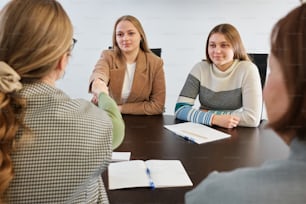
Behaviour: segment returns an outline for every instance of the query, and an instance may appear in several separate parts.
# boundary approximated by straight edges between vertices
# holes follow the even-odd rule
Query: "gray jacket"
[[[259,168],[243,168],[227,173],[212,173],[194,189],[186,193],[185,200],[187,204],[237,204],[299,204],[306,203],[306,143],[295,139],[291,142],[290,149],[290,156],[287,160],[267,162]]]

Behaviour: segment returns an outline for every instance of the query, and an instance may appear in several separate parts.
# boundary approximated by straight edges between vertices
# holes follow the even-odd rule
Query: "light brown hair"
[[[234,53],[234,59],[245,60],[250,60],[248,54],[247,54],[241,39],[240,35],[238,31],[233,25],[229,24],[219,24],[212,29],[209,34],[206,41],[206,59],[209,63],[213,63],[209,56],[208,52],[209,42],[210,36],[216,33],[218,33],[223,34],[225,37],[229,42],[232,45]]]
[[[286,88],[287,88],[289,96],[289,107],[286,111],[283,117],[278,120],[268,125],[278,133],[285,133],[292,132],[298,136],[301,140],[306,140],[306,97],[306,44],[306,4],[302,4],[302,5],[294,9],[276,23],[271,34],[271,51],[278,61],[281,67],[283,74]]]
[[[55,69],[57,64],[62,56],[69,51],[72,41],[73,29],[69,18],[60,4],[54,0],[12,0],[0,11],[0,61],[3,61],[15,70],[21,78],[21,83],[38,81]],[[20,97],[15,91],[8,93],[0,92],[0,145],[1,149],[0,154],[0,203],[4,202],[4,196],[10,182],[13,178],[13,165],[10,154],[14,149],[14,145],[16,142],[16,133],[23,125],[23,117],[26,106],[26,101]]]
[[[113,48],[116,54],[120,57],[122,57],[122,54],[120,49],[117,43],[116,38],[116,33],[117,25],[122,21],[128,21],[132,23],[135,27],[139,33],[141,37],[140,44],[140,49],[145,52],[151,52],[151,50],[149,48],[145,33],[143,28],[140,22],[136,17],[129,15],[125,15],[123,16],[122,16],[118,19],[117,20],[114,26],[112,38]]]

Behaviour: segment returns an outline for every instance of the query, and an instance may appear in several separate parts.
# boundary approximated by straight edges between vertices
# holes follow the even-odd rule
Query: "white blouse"
[[[131,63],[133,64],[127,64],[127,68],[125,74],[123,85],[122,91],[121,95],[123,103],[125,103],[131,91],[132,86],[133,82],[134,75],[136,67],[136,63]]]

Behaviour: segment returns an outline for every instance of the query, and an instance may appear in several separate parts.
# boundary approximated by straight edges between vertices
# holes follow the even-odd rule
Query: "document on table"
[[[127,188],[141,187],[160,188],[167,187],[171,187],[192,186],[193,185],[189,177],[182,164],[180,160],[149,160],[145,161],[139,160],[130,160],[121,162],[111,163],[108,168],[108,173],[109,189],[111,190]]]
[[[130,160],[131,152],[112,152],[112,162],[125,161],[126,161]]]
[[[200,144],[209,142],[226,138],[230,137],[232,135],[217,130],[202,124],[195,123],[189,122],[184,122],[186,123],[182,123],[171,125],[164,125],[164,127],[171,131],[187,140]]]

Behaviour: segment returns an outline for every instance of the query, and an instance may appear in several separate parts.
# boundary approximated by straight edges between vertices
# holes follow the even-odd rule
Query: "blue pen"
[[[187,136],[183,136],[184,139],[193,143],[196,143],[194,139]]]
[[[151,175],[149,168],[147,168],[146,171],[147,174],[149,179],[150,188],[153,189],[155,188],[155,186],[152,178]]]

